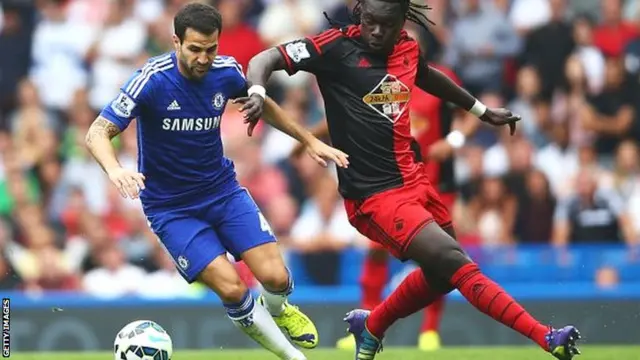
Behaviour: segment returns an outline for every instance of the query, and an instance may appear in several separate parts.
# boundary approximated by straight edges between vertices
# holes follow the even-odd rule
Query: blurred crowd
[[[408,28],[420,42],[430,62],[453,70],[467,89],[489,106],[506,107],[524,116],[515,136],[483,125],[455,155],[456,179],[461,194],[452,214],[461,241],[466,245],[549,244],[555,246],[600,242],[633,246],[640,240],[640,160],[637,141],[640,137],[640,0],[427,0],[433,9],[426,14],[436,23],[428,32],[408,24]],[[84,136],[93,118],[119,92],[119,87],[148,57],[171,51],[172,17],[186,0],[2,0],[0,10],[0,134],[0,289],[22,288],[31,291],[83,289],[96,295],[113,296],[139,291],[142,280],[146,296],[169,296],[189,291],[149,229],[138,202],[122,199],[84,147]],[[334,170],[321,168],[308,157],[290,158],[295,142],[285,135],[264,126],[250,139],[235,107],[229,106],[221,124],[226,154],[235,161],[240,182],[250,190],[286,250],[302,253],[310,268],[322,273],[346,247],[367,245],[350,225],[338,194]],[[335,20],[348,22],[347,10],[356,1],[326,0],[212,0],[224,17],[219,53],[234,56],[245,69],[252,56],[275,44],[321,31],[329,26],[322,11]],[[273,77],[268,91],[291,116],[309,127],[324,119],[324,108],[313,76],[301,72],[292,77],[279,73]],[[115,140],[122,165],[135,169],[137,149],[134,125]],[[153,294],[154,283],[166,289]]]

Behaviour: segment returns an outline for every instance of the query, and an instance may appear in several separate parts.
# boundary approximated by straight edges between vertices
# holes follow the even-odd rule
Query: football
[[[145,320],[140,320],[129,323],[118,332],[114,342],[114,360],[170,360],[172,356],[172,341],[168,333],[159,325],[153,321]]]

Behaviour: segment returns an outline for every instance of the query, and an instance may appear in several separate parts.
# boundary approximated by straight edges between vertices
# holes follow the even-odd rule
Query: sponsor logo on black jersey
[[[387,74],[378,85],[371,90],[368,94],[363,97],[363,101],[378,113],[392,122],[396,122],[408,107],[410,96],[410,88],[393,75]]]

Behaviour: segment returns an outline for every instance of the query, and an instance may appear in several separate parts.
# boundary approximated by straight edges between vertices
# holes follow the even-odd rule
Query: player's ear
[[[174,47],[175,51],[177,52],[180,48],[181,42],[179,38],[176,34],[173,34],[172,36],[172,40]]]

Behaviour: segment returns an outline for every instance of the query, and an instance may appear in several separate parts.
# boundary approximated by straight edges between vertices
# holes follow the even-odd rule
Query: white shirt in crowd
[[[125,83],[137,67],[134,61],[137,56],[143,52],[147,36],[147,31],[143,22],[134,18],[130,18],[114,26],[105,28],[100,34],[97,46],[98,56],[92,67],[92,85],[89,96],[90,105],[95,109],[100,109],[118,95],[120,86]]]
[[[322,218],[321,214],[316,204],[309,200],[302,208],[301,214],[292,227],[291,234],[292,238],[299,242],[303,242],[325,232],[337,239],[346,243],[350,243],[355,240],[358,231],[350,224],[345,210],[342,204],[337,203],[334,211],[329,221],[325,223]]]
[[[126,264],[113,272],[105,268],[98,268],[90,271],[83,277],[83,287],[87,293],[98,297],[107,298],[115,298],[127,295],[137,294],[142,287],[148,289],[146,282],[142,283],[146,278],[146,274],[144,270],[134,265]]]
[[[95,29],[81,23],[67,21],[59,22],[50,21],[45,19],[38,24],[33,35],[32,55],[33,65],[30,71],[30,76],[37,88],[42,101],[47,108],[58,109],[66,109],[70,104],[76,92],[86,87],[88,80],[87,71],[84,67],[85,56],[93,41],[95,34]]]
[[[549,182],[552,193],[561,198],[570,195],[573,185],[573,181],[579,169],[579,159],[578,152],[574,149],[570,149],[563,151],[556,143],[551,143],[537,152],[534,158],[534,166],[539,170],[545,174]]]
[[[542,26],[549,22],[551,18],[551,8],[548,0],[514,0],[511,6],[509,14],[509,20],[516,29],[526,30],[530,30],[540,26]]]

